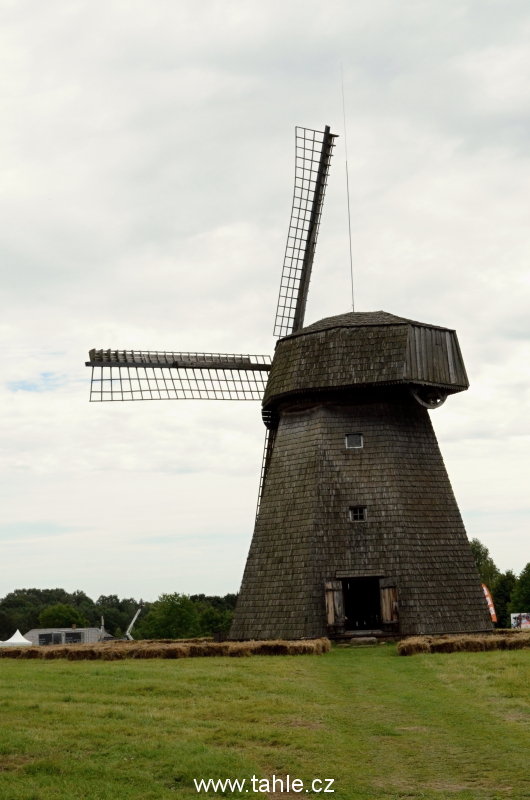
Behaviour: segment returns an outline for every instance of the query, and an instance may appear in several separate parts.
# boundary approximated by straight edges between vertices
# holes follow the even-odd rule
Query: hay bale
[[[418,654],[431,653],[431,637],[415,636],[417,637],[412,637],[399,641],[397,647],[397,653],[401,656],[408,656]]]
[[[26,648],[0,648],[0,658],[28,658],[49,660],[62,658],[72,661],[94,660],[113,661],[129,658],[163,658],[174,659],[192,657],[246,657],[252,655],[318,655],[331,651],[331,642],[327,638],[295,641],[279,640],[232,642],[214,642],[212,637],[199,637],[201,638],[174,640],[144,640],[129,642],[105,642],[59,646],[46,646]]]
[[[487,651],[498,650],[502,650],[506,649],[506,644],[507,640],[505,636],[484,636],[484,649]]]
[[[143,659],[153,657],[149,654],[150,646],[145,646],[134,651],[131,657],[135,659]],[[160,652],[162,653],[162,648],[160,648]]]
[[[512,650],[513,649],[525,649],[530,647],[530,635],[526,634],[518,634],[517,636],[513,636],[506,639],[506,649]]]
[[[277,640],[272,640],[270,641],[258,641],[250,643],[250,648],[252,655],[263,655],[267,656],[272,655],[294,655],[296,651],[297,642],[288,642]]]
[[[320,639],[296,640],[262,640],[246,642],[232,642],[231,646],[236,645],[250,649],[250,655],[319,655],[331,651],[331,641],[325,637]],[[232,654],[237,655],[238,653],[234,651]]]
[[[430,651],[432,653],[452,653],[456,652],[460,649],[457,643],[454,638],[436,638],[431,642]]]
[[[53,648],[47,647],[43,648],[42,658],[45,660],[51,660],[55,659],[55,651]]]
[[[40,658],[40,654],[38,648],[39,647],[32,647],[30,648],[25,648],[20,654],[20,659],[36,659]]]
[[[169,646],[165,649],[163,654],[163,658],[172,659],[189,658],[189,647],[185,645],[181,644],[174,644]]]
[[[17,659],[21,654],[22,650],[21,648],[7,647],[2,649],[2,657],[4,658]]]
[[[123,648],[109,647],[104,648],[95,650],[95,651],[99,660],[108,661],[112,661],[121,660],[125,659],[126,655]]]
[[[481,652],[485,651],[485,647],[486,637],[482,636],[473,636],[469,637],[458,637],[458,648],[460,651],[473,652]]]
[[[454,636],[447,639],[434,639],[431,644],[431,653],[450,653],[466,651],[469,652],[479,652],[485,650],[483,637],[471,636]]]
[[[228,657],[246,657],[252,655],[252,642],[231,642],[228,651]]]
[[[314,654],[314,649],[312,643],[309,641],[288,641],[284,642],[278,642],[275,649],[275,654],[278,655],[292,655],[290,656],[309,654]]]
[[[203,645],[205,651],[204,654],[205,656],[216,657],[225,657],[229,655],[230,643],[226,642],[221,643],[221,642],[216,643],[212,641]]]
[[[277,648],[276,654],[281,655],[286,654],[291,655],[311,655],[315,654],[315,647],[312,641],[308,640],[301,640],[303,641],[287,642],[287,653],[284,653],[283,649],[281,645]]]
[[[202,638],[182,640],[146,640],[127,650],[127,657],[136,658],[175,658],[198,657],[244,657],[252,655],[297,655],[306,654],[313,655],[331,651],[331,642],[326,638],[311,640],[300,640],[296,641],[276,640],[236,642],[214,642],[212,638],[202,637]]]
[[[97,650],[93,647],[77,647],[70,649],[67,655],[67,659],[70,661],[91,660],[97,660],[99,655]]]
[[[398,655],[412,655],[420,653],[480,652],[507,649],[518,649],[524,646],[530,647],[530,636],[526,636],[527,644],[515,644],[515,641],[520,641],[520,636],[516,640],[509,637],[486,634],[482,635],[453,635],[434,637],[412,637],[399,642],[397,648]]]
[[[124,649],[125,657],[128,658],[135,658],[138,651],[144,646],[140,645],[136,642],[132,643],[127,643],[133,645]]]
[[[305,640],[297,643],[297,647],[295,652],[292,654],[299,655],[318,655],[322,654],[324,646],[323,640]]]
[[[169,644],[165,643],[159,644],[155,642],[151,642],[146,646],[144,646],[135,650],[132,656],[134,658],[146,659],[161,658],[183,658],[189,655],[189,650],[188,646],[180,644]]]
[[[189,649],[189,657],[201,657],[208,656],[212,654],[209,650],[211,646],[207,643],[191,643],[188,645]]]
[[[431,643],[430,650],[431,653],[451,653],[456,652],[458,648],[454,640],[448,639],[436,639]]]

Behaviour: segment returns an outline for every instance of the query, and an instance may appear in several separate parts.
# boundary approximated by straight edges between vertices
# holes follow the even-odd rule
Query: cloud
[[[53,373],[43,372],[34,380],[26,380],[12,381],[7,383],[8,389],[12,392],[45,392],[54,391],[63,387],[67,379],[65,375],[58,375]]]
[[[59,537],[63,537],[68,534],[73,532],[71,528],[53,522],[39,521],[17,521],[19,522],[6,523],[0,524],[0,540],[5,544],[11,543],[18,544],[41,538],[52,539]]]
[[[528,230],[530,158],[527,36],[530,10],[521,0],[448,4],[383,0],[371,3],[331,2],[182,1],[64,3],[52,0],[44,6],[5,3],[0,10],[0,259],[1,345],[0,486],[5,524],[23,524],[28,514],[68,532],[68,569],[63,544],[51,540],[11,549],[0,570],[0,595],[28,581],[84,588],[94,595],[111,592],[156,597],[160,591],[233,591],[238,587],[253,526],[264,434],[258,403],[189,402],[89,405],[87,355],[90,347],[264,353],[274,351],[272,329],[292,195],[294,125],[330,126],[340,134],[332,167],[307,307],[307,323],[348,309],[350,287],[339,62],[344,64],[350,170],[355,290],[359,310],[383,309],[403,316],[456,328],[471,381],[470,391],[451,399],[432,417],[464,518],[502,566],[519,570],[530,557],[526,500],[528,479],[530,239]],[[489,514],[498,498],[519,516],[509,521]]]

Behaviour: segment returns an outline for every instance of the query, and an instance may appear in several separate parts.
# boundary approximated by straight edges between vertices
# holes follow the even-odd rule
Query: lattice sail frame
[[[264,489],[267,474],[274,446],[277,431],[277,427],[267,427],[266,429],[264,446],[260,476],[260,480],[258,492],[258,496],[256,510],[256,520],[258,516]]]
[[[271,364],[271,356],[207,353],[187,353],[167,351],[130,351],[90,350],[90,361],[85,364],[92,367],[90,402],[150,400],[191,399],[224,400],[262,400]]]
[[[92,367],[90,402],[178,399],[262,400],[271,366],[271,356],[163,351],[90,350],[90,361],[85,364]],[[335,136],[327,125],[323,132],[299,127],[295,129],[296,144],[295,187],[276,318],[275,335],[285,336],[302,327],[309,283]],[[265,451],[273,446],[274,439],[272,435]],[[265,458],[263,470],[263,481],[266,473]]]
[[[295,183],[291,216],[282,274],[274,331],[274,335],[282,337],[289,335],[303,326],[308,287],[318,234],[333,147],[336,135],[330,133],[330,129],[327,125],[324,132],[299,127],[295,129],[296,142],[295,155]]]

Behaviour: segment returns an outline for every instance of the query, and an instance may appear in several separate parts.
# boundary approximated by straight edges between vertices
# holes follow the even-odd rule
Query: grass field
[[[320,796],[374,800],[380,798],[489,798],[530,798],[530,651],[421,655],[400,659],[392,645],[358,649],[336,649],[323,656],[229,658],[106,662],[0,661],[0,800],[96,800],[197,798],[193,778],[246,778],[248,791],[234,796],[267,796],[253,791],[250,777],[290,776],[304,781],[303,792],[271,796],[303,797],[315,778],[334,778],[335,793]]]

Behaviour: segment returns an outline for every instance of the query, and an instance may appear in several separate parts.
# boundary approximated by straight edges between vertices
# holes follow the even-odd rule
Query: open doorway
[[[345,626],[346,631],[366,630],[380,630],[382,626],[381,617],[381,605],[379,581],[379,577],[360,577],[358,578],[347,578],[342,581],[344,604]]]

